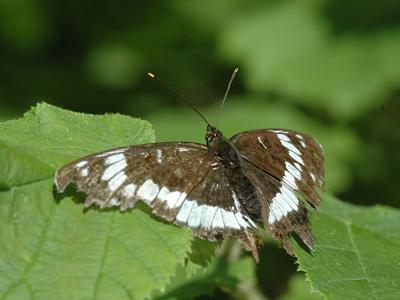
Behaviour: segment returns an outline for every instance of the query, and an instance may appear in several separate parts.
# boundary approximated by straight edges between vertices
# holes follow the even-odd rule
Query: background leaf
[[[400,211],[395,209],[381,206],[369,207],[358,207],[338,201],[332,197],[326,196],[323,201],[319,213],[312,216],[312,229],[316,239],[315,248],[311,255],[298,246],[295,251],[301,271],[305,271],[314,289],[322,293],[329,299],[400,299]]]
[[[398,54],[400,50],[400,28],[364,35],[355,33],[335,35],[331,30],[331,24],[321,17],[324,1],[314,0],[306,3],[295,1],[282,1],[272,4],[267,4],[254,13],[235,18],[221,39],[221,52],[235,61],[242,62],[245,72],[249,74],[247,81],[250,88],[257,91],[273,91],[284,96],[290,96],[292,100],[310,107],[317,107],[336,119],[353,118],[372,108],[383,104],[382,100],[390,89],[394,90],[399,83],[400,71],[397,66],[400,62]],[[260,28],[264,28],[262,35],[252,34]]]
[[[185,268],[181,268],[176,272],[177,276],[173,279],[171,284],[164,293],[153,298],[158,300],[171,299],[196,299],[196,297],[207,295],[212,295],[216,288],[222,289],[226,292],[237,296],[241,292],[239,284],[255,285],[255,264],[252,257],[244,257],[234,261],[227,261],[222,258],[216,258],[208,267],[203,267],[189,263]]]
[[[175,272],[177,265],[182,264],[190,248],[192,235],[189,230],[167,225],[155,220],[138,208],[126,213],[115,211],[102,212],[92,209],[83,214],[83,206],[73,202],[67,195],[57,195],[54,191],[54,171],[65,163],[86,154],[118,146],[154,141],[153,132],[148,122],[117,115],[95,116],[68,112],[43,103],[34,108],[21,119],[0,124],[0,165],[5,166],[0,172],[0,177],[3,184],[0,194],[0,235],[3,241],[0,245],[0,294],[2,298],[19,299],[70,299],[85,298],[108,299],[143,299],[154,290],[163,288]]]
[[[301,300],[305,299],[310,300],[321,300],[325,298],[320,294],[315,292],[313,294],[310,290],[310,283],[306,281],[304,274],[300,273],[295,274],[290,280],[288,289],[287,293],[286,293],[280,297],[279,296],[279,300]]]

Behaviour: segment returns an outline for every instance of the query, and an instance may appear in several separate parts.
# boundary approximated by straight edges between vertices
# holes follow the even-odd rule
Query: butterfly
[[[95,205],[101,208],[118,207],[122,211],[132,209],[139,199],[148,205],[154,215],[179,226],[189,226],[195,236],[212,241],[219,241],[228,236],[238,240],[245,250],[251,251],[256,261],[260,260],[257,245],[261,243],[260,228],[261,224],[271,237],[280,241],[287,252],[293,256],[293,250],[288,237],[291,233],[297,234],[305,245],[312,249],[313,239],[307,214],[307,203],[314,207],[318,206],[321,200],[317,191],[324,188],[323,173],[323,154],[321,145],[312,137],[295,131],[283,129],[258,129],[238,133],[229,139],[225,138],[220,130],[208,123],[205,136],[205,144],[186,142],[167,142],[136,145],[113,149],[90,155],[69,163],[57,171],[55,181],[58,192],[63,192],[70,183],[74,183],[79,191],[86,193],[85,207]],[[227,89],[233,80],[233,75]]]

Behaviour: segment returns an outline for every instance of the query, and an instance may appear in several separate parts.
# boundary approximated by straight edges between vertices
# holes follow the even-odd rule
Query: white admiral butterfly
[[[55,181],[58,192],[63,192],[69,183],[75,183],[78,190],[86,193],[85,206],[96,205],[102,208],[117,206],[123,211],[134,207],[136,201],[141,200],[150,206],[154,214],[179,226],[189,226],[196,236],[212,241],[220,240],[229,235],[239,240],[245,249],[251,252],[258,262],[258,254],[256,242],[260,240],[257,226],[261,223],[272,238],[280,240],[288,253],[294,255],[287,235],[295,232],[310,249],[313,243],[313,237],[308,225],[307,209],[304,204],[305,200],[314,207],[321,202],[316,190],[323,188],[323,155],[321,146],[310,136],[293,131],[282,129],[262,129],[247,131],[238,134],[227,140],[218,129],[208,124],[205,137],[207,145],[184,142],[168,142],[129,146],[115,149],[87,156],[66,165],[57,172]],[[237,70],[237,68],[230,79],[227,92]]]

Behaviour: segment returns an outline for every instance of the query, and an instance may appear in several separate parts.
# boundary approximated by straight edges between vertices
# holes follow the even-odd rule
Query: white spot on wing
[[[124,154],[117,154],[107,157],[104,163],[107,165],[110,165],[122,160],[126,159],[125,158]]]
[[[221,165],[217,162],[210,164],[211,168],[214,170],[218,169],[220,166]]]
[[[168,188],[166,187],[162,187],[159,192],[157,196],[158,199],[162,202],[164,202],[166,199],[169,193],[170,193]]]
[[[286,133],[286,131],[280,130],[270,130],[271,132],[278,133]]]
[[[281,194],[280,200],[279,202],[279,206],[281,207],[283,215],[285,216],[290,212],[294,210],[290,204],[291,203],[291,199],[286,194],[282,193]]]
[[[298,148],[297,148],[291,143],[289,138],[285,135],[278,134],[278,137],[280,137],[280,141],[283,146],[289,150],[289,155],[295,160],[299,163],[304,165],[304,163],[301,157],[301,153]],[[284,136],[290,141],[288,141],[281,138]]]
[[[298,155],[301,155],[301,152],[290,142],[284,140],[280,140],[281,144],[289,150]]]
[[[123,190],[122,192],[123,196],[127,197],[125,198],[130,198],[134,197],[136,188],[136,185],[135,185],[131,183],[131,184],[126,185]]]
[[[285,203],[282,197],[282,195],[283,194],[279,193],[273,198],[273,201],[270,206],[269,218],[268,219],[269,224],[273,224],[274,222],[278,221],[283,218],[286,214],[286,209],[282,206],[286,204]]]
[[[286,187],[282,186],[280,193],[276,194],[271,203],[270,208],[268,220],[269,224],[272,224],[281,219],[285,216],[289,214],[289,213],[298,209],[299,202],[297,198],[293,193],[293,192]]]
[[[297,189],[296,180],[295,178],[289,171],[285,170],[283,178],[284,181],[286,182],[292,187]]]
[[[201,227],[209,229],[210,228],[215,214],[217,209],[216,207],[205,205],[205,206],[201,220]]]
[[[314,174],[310,172],[311,173],[309,173],[311,177],[314,182],[316,181],[316,178]]]
[[[253,220],[249,217],[247,217],[243,216],[243,219],[249,224],[251,225],[249,226],[256,227],[255,221],[254,223]]]
[[[214,219],[213,219],[211,228],[224,228],[224,224],[222,216],[221,209],[219,208],[217,208],[217,210],[215,214]]]
[[[101,178],[103,181],[107,181],[108,180],[124,169],[127,165],[127,163],[125,159],[109,166],[105,169],[104,173]]]
[[[177,191],[173,191],[175,192],[170,192],[166,198],[166,203],[169,208],[174,208],[181,195],[181,193]]]
[[[186,199],[187,194],[184,191],[179,197],[174,207],[180,207],[185,199]]]
[[[234,205],[237,212],[236,213],[232,213],[237,221],[238,225],[243,228],[247,228],[251,226],[256,227],[255,223],[248,217],[249,222],[245,220],[245,219],[241,212],[240,213],[241,206],[240,202],[235,192],[234,193],[233,191],[232,196],[234,200]]]
[[[241,227],[245,228],[249,227],[249,225],[246,221],[245,219],[244,221],[243,215],[239,212],[238,211],[235,215],[236,218],[238,222]]]
[[[239,229],[241,228],[238,222],[235,217],[234,213],[230,211],[222,210],[222,215],[224,223],[226,227],[235,229]]]
[[[199,206],[196,201],[191,210],[188,220],[188,226],[192,228],[196,228],[200,226],[201,219],[204,207],[203,205]]]
[[[257,138],[259,143],[260,143],[263,148],[267,150],[267,148],[262,139],[259,135]]]
[[[232,196],[234,200],[234,204],[237,211],[240,211],[241,205],[239,200],[235,192],[232,192]]]
[[[108,182],[108,186],[112,193],[113,192],[115,191],[126,181],[127,177],[124,172],[120,172],[122,173],[119,173]]]
[[[295,166],[288,162],[285,162],[286,168],[286,170],[290,172],[296,179],[301,180],[301,173]]]
[[[124,149],[119,149],[115,150],[102,153],[95,156],[96,157],[102,157],[111,155],[119,153],[121,153],[127,150],[127,148],[122,148]]]
[[[149,204],[155,199],[159,191],[158,185],[154,183],[151,179],[147,179],[140,187],[137,192],[137,196]]]
[[[299,201],[295,195],[292,190],[291,190],[284,185],[283,185],[280,190],[285,199],[292,209],[293,210],[297,210],[299,202]]]
[[[281,133],[278,133],[277,136],[281,141],[285,141],[290,143],[291,142],[290,138],[286,135]]]
[[[110,206],[118,206],[119,204],[118,199],[114,197],[107,203],[109,207]]]
[[[80,171],[80,175],[84,177],[88,176],[89,172],[88,168],[85,168]]]
[[[270,209],[269,214],[268,220],[269,224],[273,224],[274,222],[278,221],[284,216],[283,211],[280,205],[280,202],[284,200],[282,200],[282,195],[283,194],[279,193],[275,195],[275,196],[272,200],[272,202],[269,208]]]
[[[186,223],[190,214],[192,208],[195,202],[196,201],[185,200],[182,205],[176,217],[176,220],[182,223]]]
[[[302,158],[298,155],[297,154],[290,151],[289,150],[289,155],[295,160],[299,163],[303,165],[304,165],[304,162]]]
[[[86,160],[78,162],[75,166],[78,168],[80,168],[86,165],[87,165],[88,161],[84,161]]]
[[[164,187],[162,187],[157,197],[161,202],[166,202],[167,207],[173,209],[175,206],[181,195],[181,193],[177,191],[171,192],[168,188]]]
[[[162,154],[162,150],[161,149],[157,149],[157,161],[160,165],[162,162],[163,158]]]

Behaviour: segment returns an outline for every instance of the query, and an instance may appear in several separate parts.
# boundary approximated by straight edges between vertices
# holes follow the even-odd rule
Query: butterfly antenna
[[[218,126],[222,113],[224,105],[225,102],[230,89],[232,83],[235,77],[239,70],[237,66],[232,73],[231,77],[226,90],[225,94],[221,103],[221,105],[218,113],[216,125],[216,128],[218,128]]]
[[[148,76],[153,79],[157,81],[157,82],[160,86],[165,88],[171,93],[178,99],[187,105],[193,110],[210,126],[212,126],[211,125],[203,115],[203,114],[194,107],[191,103],[186,100],[181,96],[173,89],[165,83],[162,81],[152,73],[147,73]]]

